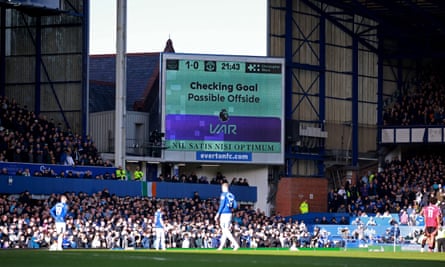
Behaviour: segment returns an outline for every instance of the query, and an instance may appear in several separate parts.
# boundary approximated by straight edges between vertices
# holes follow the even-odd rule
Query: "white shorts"
[[[64,222],[57,222],[55,223],[56,229],[57,234],[63,234],[66,230],[66,223]]]
[[[163,228],[155,228],[156,237],[159,238],[157,237],[161,238],[164,237],[165,233],[165,232]]]
[[[220,216],[220,224],[221,228],[228,229],[230,229],[231,225],[232,214],[230,213],[222,213]]]

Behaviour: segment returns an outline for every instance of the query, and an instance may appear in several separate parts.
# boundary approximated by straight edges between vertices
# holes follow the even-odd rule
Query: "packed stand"
[[[10,99],[4,96],[0,96],[0,161],[7,162],[15,162],[38,163],[70,165],[103,166],[106,164],[100,157],[96,147],[92,139],[88,135],[84,138],[78,134],[74,133],[69,129],[64,130],[61,123],[56,124],[52,119],[48,120],[43,116],[39,116],[33,112],[28,110],[26,106],[22,108],[14,99]]]
[[[337,190],[332,189],[328,194],[328,208],[331,213],[345,213],[352,218],[356,218],[352,222],[356,229],[345,234],[349,234],[351,238],[360,240],[371,239],[375,242],[380,243],[393,242],[396,237],[396,242],[404,242],[408,239],[420,239],[423,235],[422,230],[416,230],[407,237],[400,234],[399,226],[415,226],[423,224],[423,218],[420,214],[423,207],[428,206],[428,201],[433,197],[438,200],[438,205],[445,215],[445,185],[443,176],[445,172],[445,160],[443,156],[431,153],[427,155],[418,155],[402,161],[395,159],[384,164],[381,171],[364,175],[358,179],[357,184],[352,184],[348,181]],[[334,216],[330,218],[316,218],[314,224],[347,224],[343,217],[340,223]],[[373,226],[384,225],[388,226],[385,232],[378,235],[373,231]],[[441,224],[445,225],[445,221]]]
[[[429,74],[434,72],[426,72],[412,82],[410,86],[399,96],[395,102],[390,105],[384,110],[383,117],[384,125],[391,126],[432,125],[445,125],[445,84],[439,73]]]
[[[396,160],[386,162],[382,167],[382,171],[368,174],[360,178],[356,184],[347,183],[337,190],[332,189],[328,194],[328,208],[330,212],[345,212],[355,216],[360,216],[362,213],[367,214],[375,214],[379,216],[390,213],[406,214],[407,218],[402,221],[403,224],[411,225],[415,223],[414,213],[419,212],[421,208],[427,204],[429,195],[434,195],[440,203],[444,203],[445,193],[445,182],[442,174],[445,174],[445,160],[443,156],[430,154],[431,155],[415,156],[404,161]]]
[[[91,195],[67,193],[69,209],[67,221],[67,231],[63,240],[63,248],[101,248],[114,249],[143,248],[148,249],[153,248],[155,236],[154,221],[154,215],[157,205],[164,206],[165,222],[167,226],[166,237],[167,248],[217,248],[221,232],[219,226],[215,225],[214,219],[218,206],[217,199],[202,199],[196,194],[192,197],[186,199],[170,200],[163,200],[146,197],[118,197],[105,190]],[[56,203],[60,196],[54,194],[46,198],[40,199],[33,199],[26,191],[18,197],[4,195],[0,195],[0,248],[49,248],[55,237],[55,224],[49,212],[50,208]],[[253,209],[250,205],[236,210],[233,219],[234,235],[241,247],[255,248],[268,247],[298,248],[318,245],[313,238],[313,233],[309,232],[304,222],[292,221],[287,221],[281,216],[268,217],[263,212]]]

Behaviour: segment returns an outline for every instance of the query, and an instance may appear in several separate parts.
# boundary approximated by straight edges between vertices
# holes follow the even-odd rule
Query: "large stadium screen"
[[[164,53],[161,60],[162,118],[162,129],[165,134],[166,149],[164,153],[164,160],[183,162],[201,162],[273,164],[284,164],[283,130],[284,126],[284,60],[280,58],[207,55]]]

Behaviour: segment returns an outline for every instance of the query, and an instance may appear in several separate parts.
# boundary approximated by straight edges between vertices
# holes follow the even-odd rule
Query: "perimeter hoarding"
[[[165,134],[165,142],[167,148],[164,152],[164,159],[169,161],[186,162],[248,163],[261,164],[284,164],[284,60],[280,58],[182,54],[164,53],[161,58],[162,118],[162,130]]]

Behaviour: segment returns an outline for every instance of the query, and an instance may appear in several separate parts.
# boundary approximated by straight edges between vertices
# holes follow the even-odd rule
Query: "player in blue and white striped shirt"
[[[59,202],[50,209],[50,213],[53,218],[54,218],[55,222],[57,237],[57,245],[56,250],[62,250],[62,244],[63,236],[66,230],[66,224],[65,219],[68,212],[68,205],[66,204],[67,200],[66,196],[62,195]]]
[[[227,239],[231,240],[233,250],[238,250],[239,246],[237,242],[233,236],[230,230],[231,226],[232,214],[232,209],[237,209],[237,202],[234,195],[228,191],[229,187],[228,183],[222,183],[221,188],[222,192],[220,198],[220,203],[219,208],[215,217],[215,221],[220,221],[220,226],[222,231],[222,235],[220,240],[220,244],[217,250],[222,250],[225,245]]]

